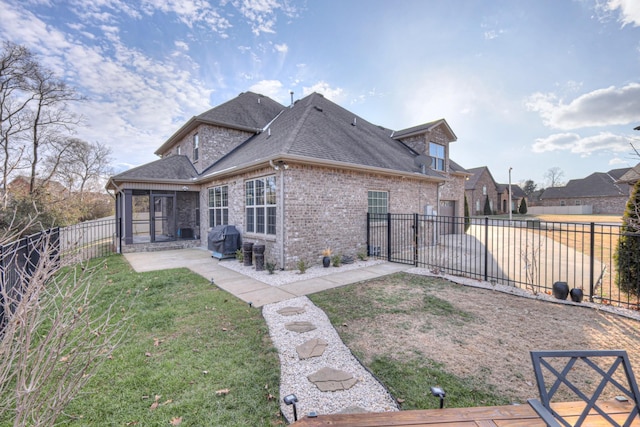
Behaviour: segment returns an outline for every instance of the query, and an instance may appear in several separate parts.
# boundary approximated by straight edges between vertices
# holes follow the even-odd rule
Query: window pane
[[[222,224],[224,225],[228,225],[228,209],[223,209],[222,212],[223,215],[222,220]]]
[[[209,227],[215,227],[215,210],[211,209],[209,211]]]
[[[253,206],[254,204],[254,181],[247,181],[245,185],[246,203],[247,206]]]
[[[221,206],[224,207],[228,207],[228,186],[225,186],[221,187]]]
[[[215,225],[222,225],[222,211],[220,210],[215,210]]]
[[[275,205],[276,203],[276,181],[275,177],[268,177],[266,180],[266,204],[269,205]]]
[[[267,234],[275,235],[276,233],[276,208],[274,207],[267,207]]]
[[[246,227],[247,232],[254,232],[255,228],[254,223],[255,223],[254,210],[256,208],[247,207],[246,210],[246,216],[247,220]]]
[[[214,207],[214,190],[213,188],[209,188],[208,191],[208,206],[210,207]]]
[[[265,208],[263,207],[259,207],[261,208],[256,208],[256,230],[254,230],[258,233],[264,233],[265,231]]]
[[[265,186],[264,181],[261,179],[255,181],[255,204],[256,206],[260,205],[264,205],[264,200]]]
[[[216,187],[214,190],[214,195],[215,201],[214,206],[217,207],[221,207],[221,189],[220,187]]]
[[[388,210],[388,192],[372,191],[368,191],[368,212],[371,214],[387,214]]]

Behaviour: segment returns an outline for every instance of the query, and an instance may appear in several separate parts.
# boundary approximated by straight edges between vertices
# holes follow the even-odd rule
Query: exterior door
[[[439,208],[439,217],[447,217],[439,221],[440,227],[439,234],[455,234],[456,226],[456,219],[454,218],[455,212],[455,201],[451,200],[441,200]]]
[[[152,242],[169,241],[176,239],[175,218],[175,195],[152,195],[151,200],[151,228],[150,233]]]

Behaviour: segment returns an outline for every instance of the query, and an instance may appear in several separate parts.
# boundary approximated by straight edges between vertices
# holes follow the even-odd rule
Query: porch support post
[[[124,232],[125,244],[133,244],[132,229],[132,189],[124,190],[124,222],[123,220]]]

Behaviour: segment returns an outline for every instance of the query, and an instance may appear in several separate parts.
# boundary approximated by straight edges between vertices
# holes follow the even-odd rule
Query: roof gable
[[[281,112],[286,107],[266,96],[250,92],[243,92],[235,98],[217,106],[197,116],[193,117],[156,150],[155,154],[161,155],[200,124],[209,124],[252,132],[259,132]]]
[[[393,132],[393,139],[400,139],[429,132],[438,127],[441,127],[447,138],[450,141],[456,141],[457,137],[444,118],[437,120],[405,129]]]
[[[602,197],[623,196],[627,195],[626,191],[617,184],[610,171],[609,173],[596,172],[582,179],[575,179],[571,180],[563,187],[552,187],[545,190],[541,197],[543,199],[576,198],[587,197]],[[621,170],[615,170],[614,175],[620,176],[624,175],[619,175]]]

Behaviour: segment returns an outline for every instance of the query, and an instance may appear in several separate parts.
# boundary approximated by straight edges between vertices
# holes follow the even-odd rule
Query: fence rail
[[[66,261],[72,263],[105,256],[114,252],[116,223],[114,219],[105,219],[85,222],[64,228],[55,228],[43,231],[4,245],[0,245],[0,334],[9,315],[13,310],[33,274],[36,270],[43,255],[47,255],[51,261],[61,261],[56,264],[49,264],[54,266],[59,265]]]
[[[616,283],[615,253],[622,226],[614,224],[546,222],[535,220],[509,220],[485,218],[469,218],[408,214],[367,215],[367,243],[370,256],[385,258],[389,261],[404,263],[438,272],[467,277],[527,289],[533,292],[551,293],[554,282],[567,282],[570,288],[579,288],[590,301],[606,304],[613,304],[633,309],[640,309],[638,294],[621,292]]]

